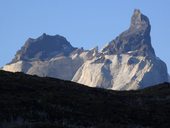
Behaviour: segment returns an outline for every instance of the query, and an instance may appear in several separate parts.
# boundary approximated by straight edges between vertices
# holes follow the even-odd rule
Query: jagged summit
[[[131,23],[129,29],[120,34],[116,39],[110,42],[107,46],[103,48],[102,52],[106,54],[125,54],[130,53],[134,55],[149,56],[155,56],[155,53],[153,47],[152,49],[150,33],[151,28],[150,23],[148,18],[140,12],[141,11],[136,9],[135,8],[134,13],[131,18]]]
[[[143,31],[147,32],[148,35],[150,32],[151,27],[150,24],[148,17],[147,17],[141,13],[139,9],[135,9],[132,17],[131,20],[130,30],[133,31],[140,31],[145,30]]]
[[[66,55],[66,56],[70,54],[75,48],[73,47],[72,46],[64,37],[59,35],[51,36],[44,33],[41,36],[35,39],[29,38],[25,43],[23,47],[19,50],[15,56],[15,57],[12,62],[15,62],[19,60],[45,60],[52,57],[59,55]]]

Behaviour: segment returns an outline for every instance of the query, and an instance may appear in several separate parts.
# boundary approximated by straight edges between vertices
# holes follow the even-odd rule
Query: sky
[[[11,61],[15,54],[17,50],[21,48],[29,37],[36,38],[45,33],[50,35],[54,35],[58,34],[64,36],[73,46],[78,47],[83,47],[86,49],[90,49],[98,45],[100,49],[107,43],[112,40],[122,32],[128,28],[130,24],[130,19],[133,13],[134,9],[140,9],[142,13],[149,17],[151,25],[151,31],[152,45],[155,50],[157,56],[165,62],[170,71],[170,7],[170,0],[0,0],[0,67]]]

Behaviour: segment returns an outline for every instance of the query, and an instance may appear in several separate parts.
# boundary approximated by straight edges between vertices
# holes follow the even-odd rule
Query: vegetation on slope
[[[73,82],[67,81],[51,78],[43,78],[35,76],[26,75],[22,73],[12,73],[0,71],[0,128],[114,128],[112,127],[121,128],[146,128],[165,127],[169,127],[170,125],[169,119],[170,115],[170,84],[166,83],[152,87],[147,88],[142,90],[134,91],[115,91],[107,90],[96,88],[90,88]]]

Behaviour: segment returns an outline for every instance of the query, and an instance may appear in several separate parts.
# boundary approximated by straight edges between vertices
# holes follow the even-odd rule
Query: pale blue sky
[[[94,48],[97,44],[100,48],[120,34],[123,31],[128,28],[130,23],[130,19],[134,9],[137,8],[141,10],[141,12],[149,17],[152,27],[151,33],[152,39],[152,44],[155,50],[158,57],[165,61],[170,70],[170,0],[0,0],[0,55],[0,67],[7,63],[13,58],[15,53],[24,43],[27,38],[31,37],[35,38],[39,36],[43,33],[46,33],[52,35],[59,34],[67,38],[68,42],[69,40],[73,46],[80,47],[84,47],[85,49]]]

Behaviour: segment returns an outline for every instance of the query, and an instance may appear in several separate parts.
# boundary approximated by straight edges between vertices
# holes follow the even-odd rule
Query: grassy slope
[[[83,128],[87,127],[96,128],[114,128],[112,127],[121,128],[136,128],[136,127],[140,128],[147,127],[145,128],[154,127],[170,127],[170,87],[168,83],[163,84],[137,91],[120,91],[122,92],[87,87],[76,83],[50,78],[42,78],[35,76],[31,76],[20,73],[12,73],[0,71],[0,128],[69,128]]]

